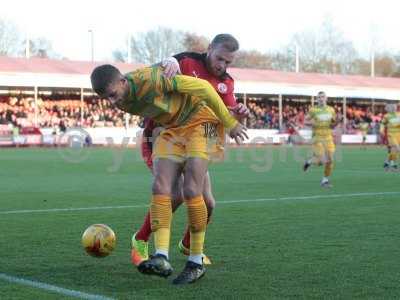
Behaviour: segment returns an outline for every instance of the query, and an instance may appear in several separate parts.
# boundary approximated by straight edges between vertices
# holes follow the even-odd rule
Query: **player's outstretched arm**
[[[218,94],[215,90],[210,83],[205,80],[193,77],[182,75],[178,75],[173,78],[176,82],[176,90],[179,92],[191,95],[196,97],[201,100],[205,101],[207,104],[213,111],[218,118],[224,125],[225,128],[230,129],[236,126],[238,122],[229,112],[224,103]]]
[[[228,107],[228,108],[236,119],[241,120],[249,116],[250,112],[248,108],[242,103],[237,103],[237,105],[233,107]]]
[[[193,101],[202,101],[206,102],[208,107],[210,107],[217,117],[223,124],[225,128],[229,130],[233,129],[239,123],[230,113],[222,100],[210,83],[202,79],[183,75],[177,75],[171,79],[169,79],[162,75],[162,68],[152,68],[150,73],[149,71],[147,75],[152,82],[152,86],[161,93],[177,92],[194,96]],[[243,125],[243,130],[246,130]]]

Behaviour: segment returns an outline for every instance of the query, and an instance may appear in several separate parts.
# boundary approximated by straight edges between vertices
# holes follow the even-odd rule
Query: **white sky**
[[[242,49],[256,49],[262,52],[278,48],[287,43],[293,33],[320,25],[325,16],[331,16],[335,25],[343,31],[345,37],[353,41],[357,49],[364,55],[368,52],[371,36],[374,35],[378,41],[376,48],[400,52],[400,38],[399,34],[400,24],[400,0],[304,0],[300,1],[278,0],[202,0],[198,1],[182,0],[154,0],[140,1],[108,0],[1,0],[0,16],[14,21],[23,33],[27,32],[33,38],[41,36],[51,40],[55,51],[71,59],[90,60],[90,35],[87,30],[92,29],[94,33],[95,60],[111,59],[112,49],[126,47],[125,39],[128,35],[149,30],[161,26],[193,32],[212,38],[215,34],[223,32],[231,33],[239,40]]]

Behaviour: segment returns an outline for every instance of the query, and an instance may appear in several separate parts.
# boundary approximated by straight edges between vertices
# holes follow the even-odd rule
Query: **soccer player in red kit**
[[[183,52],[167,59],[161,62],[165,69],[164,75],[169,78],[179,73],[207,80],[215,89],[227,107],[238,118],[242,118],[248,116],[248,109],[241,103],[237,104],[234,94],[234,81],[230,75],[226,72],[226,68],[231,64],[239,47],[237,40],[232,36],[228,34],[219,34],[211,42],[206,53]],[[151,223],[149,211],[140,229],[132,236],[132,248],[131,259],[133,264],[137,266],[142,262],[148,259],[148,243],[151,233]],[[146,119],[141,149],[143,158],[148,167],[152,170],[152,143],[156,136],[155,130],[158,125],[150,119]],[[209,174],[207,174],[204,184],[203,193],[203,197],[207,207],[208,217],[207,221],[209,221],[215,206],[215,200],[212,193]],[[172,209],[174,211],[182,204],[183,200],[182,189],[179,181],[174,191]],[[185,255],[189,255],[190,241],[190,232],[188,227],[183,237],[179,244],[180,251]],[[210,260],[205,255],[202,261],[206,264],[211,264]]]

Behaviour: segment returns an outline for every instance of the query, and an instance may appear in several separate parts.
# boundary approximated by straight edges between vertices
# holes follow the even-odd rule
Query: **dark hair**
[[[325,95],[327,94],[323,91],[319,91],[317,95],[323,94]]]
[[[105,64],[97,67],[92,71],[91,75],[91,79],[92,89],[99,95],[103,95],[106,91],[107,87],[121,76],[121,74],[119,70],[115,67],[109,64]]]
[[[239,48],[239,43],[236,38],[229,34],[217,34],[211,42],[211,47],[215,47],[219,45],[221,45],[227,50],[230,52],[234,52],[238,50]]]

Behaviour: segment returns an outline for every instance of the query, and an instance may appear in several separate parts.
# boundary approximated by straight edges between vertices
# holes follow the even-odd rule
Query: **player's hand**
[[[250,112],[248,108],[242,103],[238,103],[235,107],[230,108],[230,110],[236,118],[241,119],[248,117]]]
[[[247,128],[243,125],[241,123],[237,122],[236,126],[231,129],[229,133],[230,137],[234,139],[237,144],[241,144],[244,140],[249,138],[246,132],[247,130]]]
[[[164,69],[163,75],[167,78],[169,79],[173,77],[178,74],[181,74],[181,72],[179,64],[177,60],[173,57],[169,57],[167,58],[161,62],[161,65]]]

